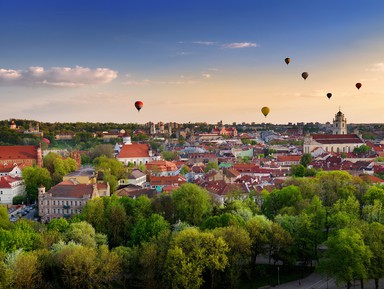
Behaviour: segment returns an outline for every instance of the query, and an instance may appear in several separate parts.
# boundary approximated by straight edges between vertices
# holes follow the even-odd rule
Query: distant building
[[[109,184],[81,184],[75,180],[68,180],[60,183],[53,187],[46,193],[45,188],[41,186],[38,190],[39,214],[41,218],[42,222],[48,222],[53,219],[58,218],[68,218],[76,214],[81,213],[87,202],[92,198],[110,195]]]
[[[33,127],[32,123],[29,123],[29,127],[28,130],[24,131],[24,134],[30,134],[37,135],[42,137],[43,136],[43,132],[40,132],[39,129],[39,123],[36,123],[35,127],[34,125]]]
[[[131,143],[131,142],[127,140],[122,147],[116,158],[125,165],[128,165],[128,163],[131,163],[135,165],[144,164],[145,164],[153,160],[158,159],[158,157],[153,156],[152,152],[148,144]]]
[[[347,121],[343,113],[339,110],[340,111],[335,114],[335,118],[333,120],[332,130],[332,134],[313,134],[305,136],[304,138],[303,153],[316,153],[320,148],[326,152],[346,153],[353,152],[354,148],[360,147],[364,142],[359,135],[355,134],[347,134]]]
[[[18,165],[22,168],[27,166],[31,166],[35,165],[40,167],[44,166],[43,165],[42,151],[40,146],[0,146],[0,165],[5,166],[11,166]]]

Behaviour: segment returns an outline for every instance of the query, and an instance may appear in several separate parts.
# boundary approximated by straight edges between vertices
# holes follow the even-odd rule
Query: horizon
[[[205,2],[200,0],[189,3],[171,0],[166,3],[150,0],[135,2],[117,0],[112,3],[107,1],[89,2],[40,0],[34,3],[23,0],[16,3],[8,2],[0,3],[1,45],[0,85],[1,119],[37,119],[41,122],[92,122],[135,123],[160,122],[195,123],[200,122],[215,123],[221,120],[225,123],[269,123],[273,124],[331,122],[340,105],[347,119],[357,124],[383,123],[382,108],[384,104],[384,41],[381,36],[384,32],[384,1],[370,1],[363,4],[358,0],[323,1],[316,3],[299,0],[291,3],[275,0],[266,2],[245,0],[238,4],[230,0]],[[139,113],[133,105],[138,99],[145,103]],[[271,107],[269,115],[265,118],[260,111],[263,106]],[[305,81],[300,74],[305,71],[310,74]],[[288,56],[292,61],[287,65],[283,60]],[[363,83],[359,90],[355,83]],[[333,93],[329,100],[327,93]]]

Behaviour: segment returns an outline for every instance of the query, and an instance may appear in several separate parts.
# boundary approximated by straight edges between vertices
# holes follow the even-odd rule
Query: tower
[[[335,114],[335,118],[333,119],[332,132],[334,134],[347,134],[347,121],[343,113],[339,110],[340,111]]]

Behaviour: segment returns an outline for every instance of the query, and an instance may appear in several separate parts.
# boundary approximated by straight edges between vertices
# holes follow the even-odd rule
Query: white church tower
[[[342,113],[339,108],[339,112],[335,114],[335,118],[333,120],[332,133],[335,134],[347,134],[347,121],[343,113]]]

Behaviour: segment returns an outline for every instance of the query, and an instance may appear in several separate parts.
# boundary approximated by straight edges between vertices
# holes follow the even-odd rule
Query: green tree
[[[365,243],[368,245],[372,253],[372,257],[370,260],[369,271],[368,269],[369,278],[373,278],[375,281],[375,288],[378,289],[379,287],[379,279],[384,277],[384,267],[381,265],[384,264],[384,225],[375,222],[368,225],[368,230],[364,234]]]
[[[318,268],[319,271],[330,277],[334,277],[337,283],[346,283],[348,289],[350,289],[354,278],[357,278],[362,280],[366,280],[368,276],[368,270],[372,256],[372,252],[367,245],[365,245],[363,238],[359,230],[349,228],[345,228],[339,230],[329,237],[329,238],[325,243],[327,249],[324,254],[324,258],[321,259]]]
[[[174,201],[177,216],[179,217],[181,221],[185,221],[193,225],[197,225],[200,224],[204,217],[207,217],[211,211],[212,207],[211,202],[210,204],[211,199],[209,193],[205,190],[194,184],[187,183],[183,185],[172,193],[172,197]]]
[[[306,168],[312,161],[312,155],[309,153],[304,153],[300,159],[300,164],[304,166]]]
[[[172,288],[183,288],[194,289],[200,288],[204,281],[203,282],[202,274],[206,269],[210,271],[211,275],[211,288],[213,288],[215,281],[215,274],[216,270],[223,271],[228,264],[227,253],[229,249],[224,240],[220,237],[216,237],[211,233],[201,233],[195,228],[190,228],[182,231],[177,234],[172,241],[168,251],[166,264],[167,272],[167,279],[170,283]]]
[[[90,151],[89,155],[92,161],[97,158],[103,156],[107,157],[108,158],[113,158],[114,154],[114,150],[113,145],[109,144],[100,144],[96,146]]]
[[[162,158],[167,161],[177,160],[178,156],[176,152],[172,151],[162,151]]]
[[[148,241],[153,237],[158,236],[162,231],[166,230],[170,230],[170,224],[161,216],[157,214],[152,214],[149,218],[140,220],[135,226],[132,232],[131,239],[133,244],[137,245],[143,242]]]
[[[22,175],[26,186],[26,190],[29,201],[34,201],[38,199],[38,186],[43,185],[46,189],[47,192],[50,189],[51,185],[51,177],[49,172],[47,169],[38,167],[27,167],[22,170]]]
[[[213,169],[217,171],[219,170],[219,168],[217,162],[211,161],[210,160],[204,168],[204,172],[206,172],[206,173],[212,170]]]

